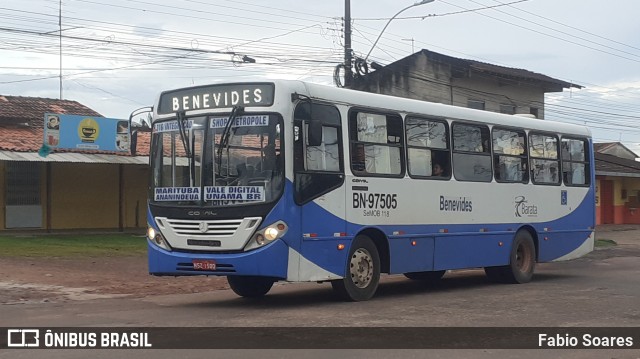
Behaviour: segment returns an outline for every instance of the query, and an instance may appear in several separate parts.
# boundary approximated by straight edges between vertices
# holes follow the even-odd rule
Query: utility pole
[[[350,4],[350,0],[345,0],[344,33],[344,42],[345,46],[344,51],[344,87],[349,89],[352,84],[353,75],[352,70],[352,65],[351,30],[351,19]]]
[[[63,89],[62,68],[62,56],[63,58],[62,49],[62,0],[59,0],[59,92],[60,100],[64,99],[63,98]]]

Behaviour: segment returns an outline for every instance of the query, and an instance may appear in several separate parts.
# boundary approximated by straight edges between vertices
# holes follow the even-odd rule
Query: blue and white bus
[[[581,126],[367,93],[296,81],[275,81],[217,84],[172,90],[161,93],[152,113],[151,180],[148,210],[149,273],[160,276],[205,275],[226,276],[233,291],[242,297],[264,296],[276,281],[303,282],[329,282],[344,299],[358,301],[370,299],[376,291],[381,273],[402,274],[413,280],[438,281],[448,269],[483,268],[490,279],[521,284],[531,280],[536,263],[577,258],[594,250],[594,168],[590,130]]]

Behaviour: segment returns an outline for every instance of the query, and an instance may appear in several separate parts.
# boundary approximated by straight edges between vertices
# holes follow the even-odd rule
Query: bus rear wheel
[[[510,264],[506,266],[490,267],[485,267],[485,273],[489,279],[497,282],[512,283],[527,283],[531,281],[534,272],[536,260],[536,252],[534,242],[532,236],[528,231],[522,230],[516,234],[512,247],[510,257]]]
[[[350,249],[345,276],[342,280],[331,281],[334,290],[342,299],[350,301],[363,301],[371,299],[374,295],[378,287],[380,276],[380,260],[377,248],[373,242],[368,236],[360,235],[354,239]]]
[[[273,278],[254,276],[228,276],[227,279],[230,287],[237,295],[248,298],[252,298],[261,297],[268,293],[274,283]]]
[[[439,281],[443,277],[446,272],[444,269],[439,271],[435,271],[415,272],[404,273],[405,277],[412,280],[421,281],[427,283],[435,283]]]

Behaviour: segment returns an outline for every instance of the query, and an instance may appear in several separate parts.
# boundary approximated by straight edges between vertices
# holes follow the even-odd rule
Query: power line
[[[567,24],[559,21],[557,21],[541,15],[513,6],[512,7],[513,3],[503,3],[497,0],[493,0],[496,2],[502,4],[500,5],[505,5],[522,12],[526,13],[535,17],[543,19],[556,24],[562,26],[581,32],[585,33],[592,36],[605,40],[627,47],[637,50],[640,50],[640,48],[612,39],[603,36],[596,33],[590,32]]]
[[[613,47],[600,43],[581,37],[571,34],[561,30],[551,28],[535,21],[530,20],[498,9],[492,9],[495,11],[504,14],[508,15],[510,17],[514,17],[529,23],[534,24],[543,28],[557,32],[564,35],[579,39],[588,43],[591,43],[605,48],[623,53],[631,56],[640,57],[640,55],[635,54],[627,51],[617,49]],[[481,4],[480,2],[473,0],[467,0],[477,4]],[[611,55],[617,56],[615,53]],[[583,44],[579,46],[584,46]],[[637,59],[633,61],[638,61]]]
[[[511,6],[509,5],[525,2],[530,0],[519,0],[508,3],[501,3],[500,5],[488,6],[473,9],[469,9],[460,11],[437,14],[432,14],[420,16],[413,16],[397,17],[393,19],[398,20],[419,19],[424,20],[431,17],[440,17],[467,13],[474,12],[491,9],[504,6]],[[353,18],[353,20],[362,21],[387,21],[391,18]]]

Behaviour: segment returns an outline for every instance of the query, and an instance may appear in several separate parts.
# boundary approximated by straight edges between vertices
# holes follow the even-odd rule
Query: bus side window
[[[561,145],[562,166],[563,180],[565,185],[570,186],[585,186],[590,184],[590,167],[588,153],[588,142],[583,139],[562,138]]]
[[[559,158],[558,138],[554,135],[530,133],[529,138],[530,168],[532,175],[533,184],[556,185],[560,184],[561,179],[559,174],[560,164]]]
[[[453,173],[456,179],[460,181],[485,182],[491,182],[493,177],[492,171],[489,127],[482,125],[475,125],[457,122],[454,122],[452,126],[453,156]]]
[[[352,110],[349,115],[349,129],[351,157],[351,169],[354,174],[360,176],[404,177],[403,156],[403,130],[402,119],[399,115],[368,112]]]
[[[407,158],[409,175],[412,177],[426,177],[436,179],[449,179],[451,174],[450,169],[450,154],[448,125],[446,121],[442,120],[407,117],[405,121],[405,130],[407,142]]]
[[[497,182],[522,183],[528,183],[529,177],[527,168],[526,135],[523,130],[503,129],[494,126],[492,133],[492,137],[494,166],[494,175]]]

